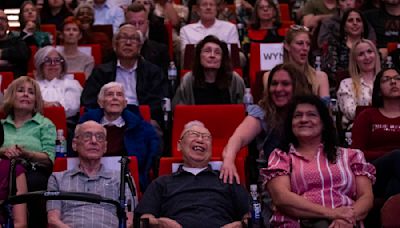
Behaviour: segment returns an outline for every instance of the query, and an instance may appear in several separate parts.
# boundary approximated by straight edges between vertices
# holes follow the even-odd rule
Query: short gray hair
[[[74,137],[78,137],[82,127],[84,127],[82,126],[88,123],[95,123],[102,127],[103,132],[107,135],[107,131],[101,124],[97,122],[92,120],[89,120],[82,123],[78,124],[77,123],[74,133]]]
[[[62,64],[62,68],[60,76],[57,78],[63,78],[65,74],[67,71],[67,64],[65,59],[63,55],[54,47],[49,45],[39,49],[34,56],[34,62],[36,70],[35,78],[38,80],[42,80],[45,78],[44,73],[42,67],[45,59],[49,54],[50,52],[55,51],[56,51],[60,58],[64,60]]]
[[[135,26],[132,25],[128,23],[125,23],[121,25],[118,30],[114,35],[112,40],[113,46],[114,48],[116,43],[118,37],[119,37],[121,30],[127,27],[132,27],[135,31],[136,34],[134,35],[136,36],[135,39],[140,42],[140,46],[142,46],[144,42],[144,37],[141,31],[137,30],[136,30]]]
[[[94,16],[94,8],[92,4],[86,3],[80,3],[75,9],[73,13],[75,17],[76,17],[80,10],[84,8],[86,8],[90,9],[93,13]]]
[[[100,91],[98,95],[98,100],[100,100],[104,99],[105,94],[106,90],[107,90],[114,87],[119,87],[122,91],[124,94],[125,97],[125,92],[124,88],[122,84],[118,82],[110,82],[106,84],[100,89]]]
[[[204,123],[198,120],[193,120],[189,122],[184,125],[184,129],[182,130],[181,137],[181,139],[183,135],[189,130],[193,127],[196,126],[206,128],[208,130],[205,126]]]

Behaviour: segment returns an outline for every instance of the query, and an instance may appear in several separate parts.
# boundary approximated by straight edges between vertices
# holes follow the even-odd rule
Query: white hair
[[[184,125],[184,128],[181,134],[181,139],[183,135],[189,130],[195,126],[206,128],[208,130],[205,126],[204,123],[198,120],[193,120],[189,122]]]
[[[118,82],[110,82],[106,84],[100,89],[100,91],[98,95],[98,100],[103,100],[105,95],[106,90],[110,89],[111,88],[117,87],[121,89],[125,97],[125,93],[124,88],[122,84]]]

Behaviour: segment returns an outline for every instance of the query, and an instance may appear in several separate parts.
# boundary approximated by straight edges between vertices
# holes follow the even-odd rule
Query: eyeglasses
[[[54,58],[46,57],[44,60],[43,64],[48,65],[59,65],[63,63],[64,63],[65,60],[62,58]]]
[[[94,138],[95,136],[97,142],[102,142],[106,141],[106,134],[98,132],[96,133],[89,132],[85,132],[81,134],[76,136],[77,137],[81,137],[81,139],[85,142],[91,141],[94,135]]]
[[[400,81],[400,75],[396,75],[392,77],[388,76],[383,76],[381,79],[381,83],[383,83],[392,82],[393,80],[397,82],[398,81]]]
[[[210,133],[202,133],[197,131],[191,130],[186,131],[182,136],[181,139],[183,139],[186,135],[191,138],[200,138],[200,137],[204,139],[205,141],[209,141],[213,138],[212,137]]]
[[[298,31],[304,31],[308,32],[311,30],[307,27],[302,25],[293,24],[295,25],[291,25],[290,28],[291,30]]]
[[[133,43],[134,44],[139,44],[140,42],[140,40],[136,37],[132,36],[134,37],[129,37],[121,36],[123,37],[118,37],[117,40],[123,43],[127,43],[129,41]]]

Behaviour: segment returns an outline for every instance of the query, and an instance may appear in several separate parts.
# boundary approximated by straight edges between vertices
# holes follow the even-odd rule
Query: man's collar
[[[94,4],[94,8],[97,9],[95,8],[99,9],[106,8],[110,9],[111,7],[111,5],[106,1],[105,3],[101,4]]]
[[[109,121],[106,117],[105,115],[104,115],[100,122],[102,124],[100,125],[107,126],[105,125],[111,126],[115,126],[120,128],[125,125],[125,122],[121,115],[116,119],[112,121]]]
[[[198,21],[197,25],[199,26],[207,29],[216,25],[217,25],[217,24],[219,20],[216,18],[215,19],[213,24],[212,22],[212,25],[208,27],[205,27],[201,20]]]
[[[179,175],[183,173],[192,173],[194,175],[196,174],[194,174],[191,172],[183,169],[183,164],[179,166],[177,171],[171,175]],[[206,168],[205,166],[205,169],[198,173],[209,172],[215,173],[215,172],[212,168],[210,164],[208,164]]]
[[[100,168],[95,177],[102,177],[107,179],[111,179],[112,178],[112,174],[106,169],[105,168],[102,164],[100,164]],[[80,174],[87,176],[88,176],[80,167],[80,165],[78,165],[70,171],[70,175],[73,176]]]
[[[128,69],[122,66],[119,59],[117,59],[117,68],[121,68],[122,69],[130,72],[136,70],[137,68],[138,63],[139,59],[139,57],[135,62],[135,63],[132,68]]]

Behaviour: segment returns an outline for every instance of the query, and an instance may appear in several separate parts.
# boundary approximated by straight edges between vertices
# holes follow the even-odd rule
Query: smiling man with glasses
[[[93,121],[87,121],[77,126],[75,130],[75,136],[73,140],[72,147],[78,153],[79,165],[73,169],[61,172],[53,173],[48,182],[48,191],[55,191],[82,192],[97,194],[110,199],[119,200],[120,180],[120,172],[106,169],[101,163],[101,159],[106,152],[107,142],[106,129],[101,125]],[[47,202],[48,220],[50,227],[100,227],[113,228],[118,227],[118,220],[114,205],[104,204],[94,204],[76,201],[69,201],[53,200]],[[126,186],[125,193],[127,199],[132,199],[129,189]],[[132,213],[128,211],[128,225],[132,224]]]
[[[9,71],[13,72],[15,77],[18,77],[22,75],[26,75],[27,71],[27,67],[28,59],[30,55],[30,50],[28,46],[21,39],[16,37],[12,37],[8,35],[8,30],[9,28],[7,16],[2,9],[0,12],[0,72],[4,72]]]
[[[173,228],[182,227],[200,228],[207,227],[242,227],[248,211],[248,195],[244,187],[236,183],[232,184],[224,184],[219,178],[219,171],[212,170],[211,166],[208,164],[212,155],[212,137],[210,131],[199,121],[191,121],[185,125],[184,129],[178,142],[178,150],[182,152],[183,158],[183,163],[174,174],[166,176],[162,176],[153,181],[145,192],[142,199],[135,212],[137,216],[141,216],[142,219],[149,219],[150,227],[169,227]]]

